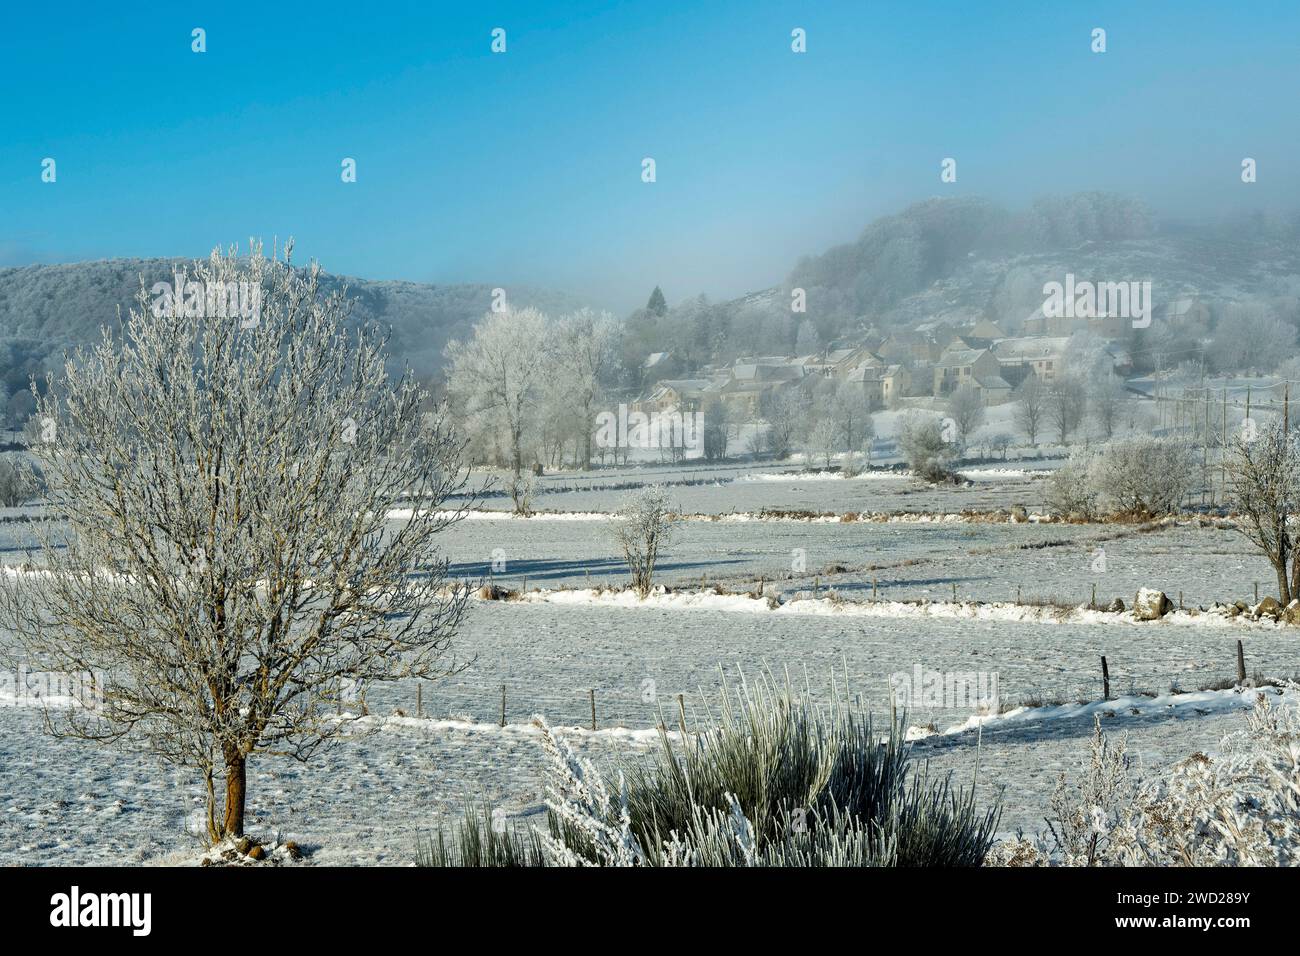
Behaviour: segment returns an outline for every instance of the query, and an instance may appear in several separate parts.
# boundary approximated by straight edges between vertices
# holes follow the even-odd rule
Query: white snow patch
[[[1300,705],[1300,694],[1271,687],[1201,691],[1152,697],[1127,696],[1081,704],[1067,704],[1039,707],[1019,707],[999,714],[975,715],[940,732],[944,737],[991,726],[1003,727],[1053,720],[1091,718],[1099,714],[1108,717],[1147,716],[1174,712],[1189,715],[1204,716],[1251,709],[1260,695],[1271,695],[1290,705]],[[923,728],[911,727],[908,732],[908,739],[922,739],[936,734]]]
[[[556,605],[631,608],[686,611],[701,610],[756,614],[801,615],[888,618],[940,618],[954,620],[1146,626],[1207,626],[1276,628],[1282,626],[1270,621],[1253,622],[1210,612],[1172,611],[1157,621],[1138,621],[1130,611],[1111,612],[1082,605],[1075,607],[1038,606],[1000,602],[944,602],[852,601],[830,597],[813,598],[805,592],[779,597],[777,606],[771,607],[768,597],[759,598],[744,594],[719,594],[712,591],[664,593],[660,588],[642,600],[633,590],[605,591],[593,589],[538,590],[521,595],[516,603],[543,603]]]

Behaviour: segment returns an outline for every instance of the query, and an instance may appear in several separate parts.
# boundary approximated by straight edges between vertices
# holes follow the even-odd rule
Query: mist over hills
[[[1105,193],[1042,198],[1019,211],[974,198],[930,199],[870,223],[856,240],[798,260],[783,281],[741,297],[717,302],[662,284],[674,306],[639,309],[628,316],[622,357],[631,370],[650,352],[672,350],[690,367],[757,354],[799,354],[937,320],[959,325],[989,318],[1011,331],[1042,305],[1042,284],[1068,274],[1099,281],[1152,280],[1156,305],[1191,296],[1208,303],[1208,324],[1181,329],[1183,338],[1211,337],[1218,311],[1229,304],[1252,304],[1293,325],[1300,323],[1300,215],[1256,214],[1231,221],[1162,223],[1141,202]],[[26,387],[27,376],[54,366],[66,350],[96,338],[100,325],[116,326],[119,307],[125,315],[140,284],[169,279],[182,258],[108,260],[0,269],[0,384],[11,394]],[[345,284],[354,300],[354,318],[392,328],[391,354],[425,377],[436,377],[447,340],[466,336],[492,302],[489,285],[379,281],[325,274],[327,292]],[[506,296],[514,306],[533,306],[553,315],[596,303],[567,292],[511,287]],[[804,289],[806,313],[791,310],[791,290]],[[1169,331],[1156,328],[1149,335],[1168,337]]]
[[[1092,281],[1151,280],[1156,311],[1190,297],[1205,305],[1208,324],[1184,326],[1176,332],[1158,325],[1142,336],[1183,352],[1212,333],[1218,316],[1229,307],[1262,309],[1294,326],[1300,323],[1300,220],[1296,214],[1255,214],[1228,221],[1162,222],[1140,201],[1096,192],[1039,199],[1024,211],[1014,211],[981,199],[931,199],[870,223],[857,240],[799,260],[781,284],[728,301],[688,298],[661,312],[643,308],[629,317],[628,353],[675,349],[688,355],[687,365],[730,360],[741,355],[806,354],[833,344],[859,344],[863,339],[938,321],[961,327],[987,318],[1014,334],[1028,316],[1042,308],[1044,282],[1063,280],[1067,273]],[[792,311],[792,291],[804,290],[806,313]]]

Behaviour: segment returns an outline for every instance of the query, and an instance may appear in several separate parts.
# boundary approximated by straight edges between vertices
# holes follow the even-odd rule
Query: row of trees
[[[1125,401],[1123,384],[1113,374],[1106,372],[1088,377],[1077,374],[1063,375],[1048,383],[1033,375],[1029,376],[1016,391],[1013,422],[1031,444],[1037,445],[1041,437],[1051,435],[1062,445],[1068,444],[1077,431],[1090,419],[1106,439],[1111,438],[1120,424]]]
[[[581,309],[554,319],[533,308],[487,313],[466,340],[453,340],[446,348],[446,387],[451,406],[467,440],[471,459],[507,468],[516,480],[535,463],[558,464],[567,458],[582,469],[588,467],[593,457],[593,439],[597,414],[611,404],[611,395],[618,390],[622,326],[610,313]]]
[[[871,444],[875,434],[870,402],[861,383],[827,379],[811,388],[782,388],[767,393],[760,403],[759,414],[766,423],[766,430],[756,429],[751,436],[748,452],[769,453],[778,459],[784,459],[796,451],[802,451],[813,461],[819,460],[829,469],[835,456],[842,455],[845,472],[854,472],[860,460],[870,458]]]

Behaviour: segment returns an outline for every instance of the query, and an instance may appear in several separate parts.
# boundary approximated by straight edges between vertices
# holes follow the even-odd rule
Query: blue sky
[[[523,3],[113,4],[10,4],[0,34],[0,265],[126,256],[202,255],[215,245],[288,235],[332,272],[376,278],[542,285],[586,294],[621,311],[641,303],[658,282],[672,302],[701,292],[724,298],[780,281],[798,256],[854,237],[871,219],[933,195],[978,194],[1018,205],[1045,193],[1105,188],[1145,198],[1162,213],[1181,217],[1296,205],[1300,5],[1289,3],[864,2]],[[1238,173],[1244,155],[1259,162],[1259,182],[1244,187]],[[958,182],[939,182],[939,162],[957,158]],[[808,53],[791,53],[790,30],[806,29]],[[1107,53],[1090,52],[1092,28],[1107,29]],[[358,182],[340,182],[342,158],[356,158]],[[493,27],[507,30],[507,53],[489,51]],[[190,52],[193,27],[207,30],[207,53]],[[656,159],[658,182],[641,182],[641,159]],[[44,157],[57,160],[57,183],[40,182]]]

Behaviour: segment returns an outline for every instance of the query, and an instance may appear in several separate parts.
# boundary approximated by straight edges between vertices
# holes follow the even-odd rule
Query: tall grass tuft
[[[845,692],[833,692],[829,704],[819,707],[767,672],[755,684],[723,689],[717,719],[700,735],[661,733],[659,746],[647,756],[620,759],[610,768],[619,786],[606,786],[605,774],[577,755],[539,719],[550,764],[548,791],[548,834],[535,833],[544,862],[553,865],[749,866],[980,866],[992,843],[1001,807],[977,811],[972,790],[955,789],[948,778],[932,779],[926,771],[913,774],[905,738],[906,718],[896,718],[883,735]],[[466,858],[464,849],[442,854],[446,858]]]
[[[449,835],[442,828],[430,839],[421,840],[417,848],[417,861],[420,866],[439,867],[540,867],[546,865],[539,834],[535,830],[510,824],[503,828],[495,827],[491,807],[484,802],[469,806]]]

